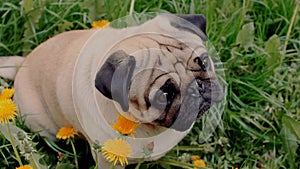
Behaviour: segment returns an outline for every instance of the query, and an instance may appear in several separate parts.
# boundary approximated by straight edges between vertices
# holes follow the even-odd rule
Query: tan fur
[[[87,39],[94,33],[93,29],[88,31],[73,31],[64,33],[54,37],[39,46],[31,53],[27,56],[26,60],[23,64],[18,73],[15,82],[15,99],[19,106],[22,114],[26,114],[26,122],[34,131],[38,130],[43,135],[52,136],[47,133],[56,133],[61,126],[73,126],[79,129],[81,129],[77,119],[73,112],[74,112],[71,88],[74,64],[81,49]]]
[[[21,66],[25,58],[17,56],[11,56],[9,57],[0,57],[0,77],[2,77],[10,80],[14,80],[17,73],[17,71]]]

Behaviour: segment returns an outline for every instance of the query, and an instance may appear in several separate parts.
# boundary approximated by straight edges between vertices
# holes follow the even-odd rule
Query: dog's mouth
[[[204,102],[201,106],[200,104],[199,111],[197,117],[198,118],[200,118],[202,116],[211,108],[212,104],[213,103],[208,102]]]

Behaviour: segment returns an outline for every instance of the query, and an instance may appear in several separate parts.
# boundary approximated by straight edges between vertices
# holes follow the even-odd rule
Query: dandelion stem
[[[79,169],[77,156],[75,147],[72,139],[70,139],[70,141],[72,148],[75,158],[75,161],[76,169]]]
[[[10,130],[10,125],[11,124],[7,123],[8,132],[10,137],[10,141],[13,148],[13,150],[16,156],[18,162],[20,166],[23,166],[20,156],[16,148],[16,147],[13,136],[12,135],[11,128]]]
[[[135,0],[131,0],[130,8],[129,15],[132,15],[134,8],[134,6]]]
[[[286,50],[288,43],[290,35],[291,34],[293,25],[296,19],[297,13],[298,13],[299,5],[300,2],[299,2],[296,0],[296,6],[294,10],[293,16],[292,16],[288,30],[285,41],[283,49],[283,54],[286,54]]]
[[[210,146],[218,145],[220,143],[216,142],[214,142],[212,143],[203,145],[193,146],[178,146],[175,148],[174,149],[174,150],[179,151],[202,151],[205,147]]]
[[[95,152],[95,156],[96,162],[95,160],[96,164],[94,169],[98,169],[98,151],[97,150],[93,151]]]
[[[186,168],[191,169],[189,168],[195,167],[195,165],[187,163],[185,163],[173,160],[163,159],[161,159],[155,162],[162,164],[165,164],[178,167],[182,168]]]
[[[34,159],[32,155],[31,156],[29,160],[30,161],[30,165],[31,165],[33,169],[38,169],[38,166],[36,164]]]
[[[114,163],[112,163],[110,167],[110,169],[114,169]]]
[[[143,161],[144,161],[143,157],[138,163],[135,168],[136,169],[140,169],[140,167]]]

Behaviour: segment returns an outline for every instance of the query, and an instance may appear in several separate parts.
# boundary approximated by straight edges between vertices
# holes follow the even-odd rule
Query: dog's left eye
[[[152,105],[153,103],[153,107],[154,106],[160,109],[164,109],[166,107],[167,103],[167,97],[168,93],[163,92],[162,90],[158,90],[155,94],[153,101]]]
[[[164,84],[164,85],[160,87],[160,89],[156,91],[151,101],[151,105],[157,108],[158,109],[163,110],[171,106],[172,103],[178,93],[177,87],[176,86],[174,80],[170,79],[168,79]]]

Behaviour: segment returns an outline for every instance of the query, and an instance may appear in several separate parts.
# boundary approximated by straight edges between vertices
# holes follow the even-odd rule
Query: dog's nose
[[[193,80],[189,85],[187,89],[187,95],[191,97],[197,98],[201,97],[203,92],[205,89],[205,87],[203,83],[202,82],[199,86],[199,82],[196,81],[198,80]]]
[[[192,81],[187,89],[187,94],[192,97],[204,97],[204,99],[206,99],[210,100],[210,95],[207,93],[210,93],[211,90],[209,85],[208,83],[210,82],[203,81],[200,79],[196,79]]]

